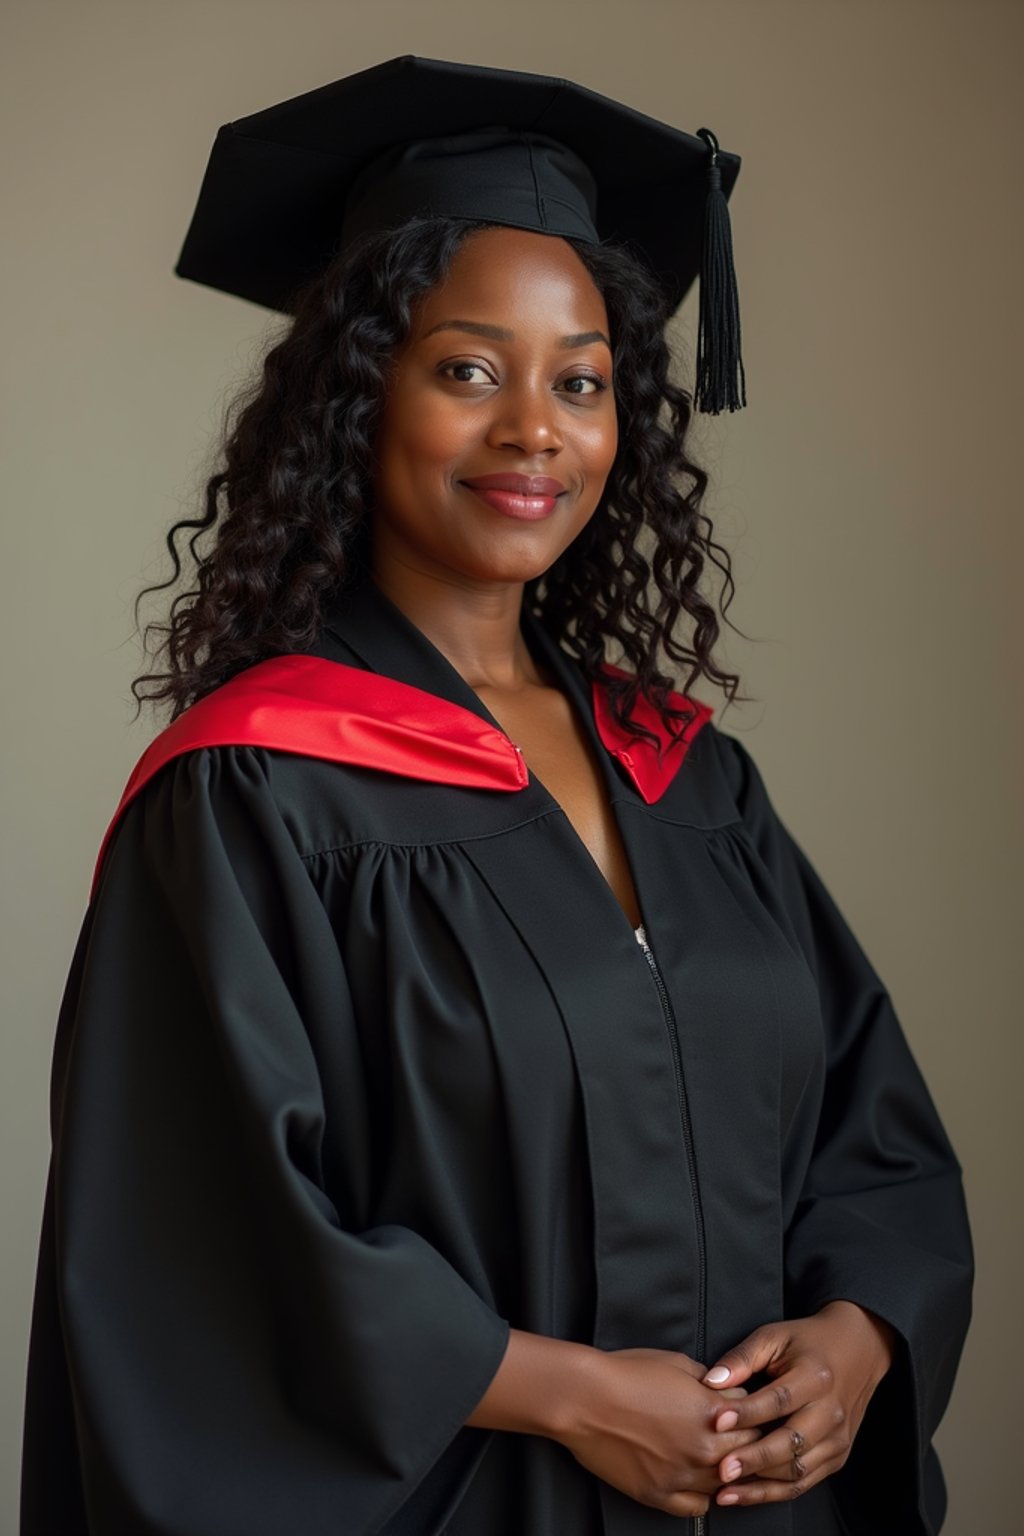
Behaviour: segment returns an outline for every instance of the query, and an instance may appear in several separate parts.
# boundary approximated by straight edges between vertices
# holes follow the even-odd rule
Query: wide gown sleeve
[[[332,926],[267,783],[267,753],[238,748],[199,751],[168,765],[126,812],[83,927],[59,1019],[52,1089],[53,1148],[33,1346],[38,1380],[30,1382],[31,1477],[43,1473],[42,1424],[31,1427],[33,1389],[46,1409],[44,1377],[54,1374],[59,1317],[89,1531],[121,1536],[370,1536],[407,1499],[482,1397],[500,1363],[510,1328],[442,1255],[415,1230],[398,1225],[365,1226],[367,1101],[345,966]],[[55,1536],[44,1520],[47,1494],[30,1490],[24,1531]]]
[[[873,1396],[845,1465],[835,1475],[851,1530],[914,1536],[939,1530],[946,1508],[945,1486],[931,1440],[948,1402],[971,1314],[974,1259],[962,1185],[961,1168],[882,982],[815,870],[774,809],[755,763],[740,742],[721,733],[719,738],[743,822],[818,984],[825,1035],[826,1077],[807,1172],[785,1243],[787,1316],[810,1315],[833,1299],[848,1298],[887,1320],[899,1333],[894,1363]]]

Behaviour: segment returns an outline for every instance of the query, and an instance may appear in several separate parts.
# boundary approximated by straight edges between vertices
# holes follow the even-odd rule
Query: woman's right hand
[[[653,1348],[633,1348],[614,1351],[593,1350],[573,1398],[572,1410],[556,1436],[585,1468],[639,1502],[679,1517],[701,1515],[709,1509],[710,1498],[723,1484],[717,1467],[724,1456],[760,1437],[759,1429],[716,1431],[713,1426],[724,1396],[745,1397],[744,1388],[714,1390],[701,1384],[706,1368],[685,1354]]]

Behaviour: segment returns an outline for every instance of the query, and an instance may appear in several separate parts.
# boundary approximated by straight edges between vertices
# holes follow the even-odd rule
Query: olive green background
[[[3,24],[3,445],[4,1005],[0,1163],[4,1233],[0,1322],[0,1532],[15,1532],[27,1328],[48,1149],[47,1090],[55,1019],[101,834],[154,721],[132,724],[128,684],[142,664],[130,607],[140,585],[163,575],[166,526],[195,507],[227,402],[278,322],[266,312],[171,275],[218,125],[404,52],[566,75],[691,131],[706,124],[744,163],[731,205],[750,401],[745,413],[700,420],[693,448],[714,476],[706,507],[733,559],[737,589],[723,653],[756,701],[715,716],[754,751],[781,814],[812,857],[884,979],[964,1166],[979,1261],[975,1321],[950,1407],[936,1439],[951,1491],[945,1536],[1014,1532],[1019,1381],[1021,982],[1020,660],[1022,332],[1021,89],[1024,6],[989,0],[589,0],[375,0],[93,0],[91,4],[8,1]],[[695,294],[678,324],[684,370],[692,354]]]

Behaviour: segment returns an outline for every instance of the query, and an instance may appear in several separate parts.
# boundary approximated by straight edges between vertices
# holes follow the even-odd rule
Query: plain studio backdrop
[[[131,609],[137,589],[168,574],[162,541],[169,524],[198,507],[227,401],[280,324],[269,312],[171,275],[218,125],[404,52],[567,76],[692,132],[705,124],[744,162],[731,205],[750,405],[744,413],[698,420],[693,450],[713,475],[706,507],[733,558],[737,589],[723,653],[756,701],[724,712],[720,693],[698,690],[756,756],[779,810],[822,874],[886,984],[964,1167],[978,1255],[975,1319],[951,1405],[936,1440],[951,1492],[945,1536],[1017,1530],[1020,1223],[1020,664],[1022,328],[1021,91],[1024,6],[991,0],[560,0],[377,0],[8,1],[4,23],[4,509],[5,805],[2,1112],[3,1252],[0,1364],[0,1531],[15,1531],[26,1347],[49,1142],[47,1091],[55,1020],[99,842],[131,766],[158,724],[150,714],[133,724],[128,683],[143,665]],[[684,382],[691,386],[696,293],[675,325]]]

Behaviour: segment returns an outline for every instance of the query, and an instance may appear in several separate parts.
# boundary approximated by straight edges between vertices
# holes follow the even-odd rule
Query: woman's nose
[[[528,385],[517,389],[502,390],[495,403],[497,407],[488,435],[489,445],[497,447],[514,447],[525,454],[558,451],[563,445],[557,410],[558,404],[548,386],[534,387]]]

